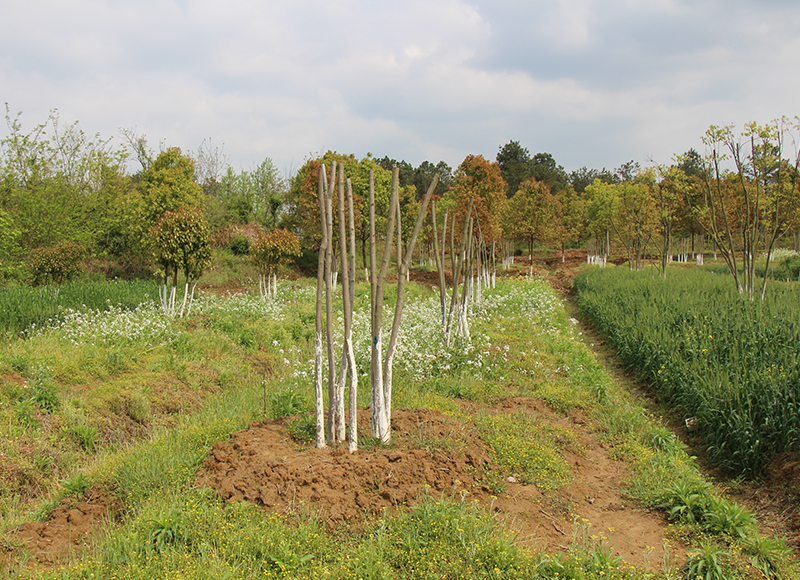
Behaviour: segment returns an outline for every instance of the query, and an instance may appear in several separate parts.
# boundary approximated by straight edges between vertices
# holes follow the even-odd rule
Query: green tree
[[[47,120],[27,133],[23,130],[19,114],[12,117],[6,107],[6,122],[9,132],[0,142],[0,206],[5,210],[17,233],[16,241],[23,250],[51,246],[63,239],[73,240],[90,249],[105,236],[103,213],[108,197],[117,194],[107,179],[111,173],[120,173],[126,154],[111,150],[108,140],[87,136],[76,123],[62,125],[57,111],[52,111]]]
[[[438,176],[438,180],[434,190],[433,195],[441,198],[453,184],[453,172],[451,167],[443,161],[441,161],[435,165],[427,160],[421,163],[414,171],[413,180],[417,196],[423,196],[427,191],[435,176]]]
[[[543,152],[544,153],[538,153],[531,158],[530,165],[530,177],[547,184],[551,192],[556,194],[566,187],[569,181],[569,177],[562,166],[558,165],[551,154]]]
[[[20,277],[18,265],[22,249],[19,244],[20,232],[14,223],[11,215],[0,206],[0,281],[10,278]]]
[[[283,208],[286,194],[286,182],[280,174],[271,158],[267,157],[249,173],[254,200],[254,210],[260,217],[262,224],[269,229],[278,228],[280,215]]]
[[[507,184],[507,190],[506,194],[508,198],[512,198],[517,192],[521,183],[530,178],[532,174],[531,159],[529,151],[520,145],[518,141],[513,140],[501,147],[496,157],[503,178]]]
[[[612,216],[616,210],[617,198],[615,185],[595,178],[594,182],[586,187],[583,195],[586,232],[594,238],[597,249],[597,253],[606,256],[610,253],[610,232],[612,228]]]
[[[388,171],[392,171],[393,167],[396,165],[399,171],[399,184],[401,188],[414,184],[414,170],[413,166],[404,160],[400,161],[385,156],[381,159],[377,159],[376,162],[379,166]]]
[[[585,166],[573,171],[569,175],[569,184],[571,184],[577,194],[582,195],[587,187],[593,183],[596,178],[603,182],[611,184],[618,181],[614,174],[605,168],[599,171],[595,169],[590,169]]]
[[[556,195],[556,199],[560,202],[562,211],[562,227],[560,231],[561,237],[557,241],[561,242],[562,256],[562,262],[565,258],[565,251],[567,244],[572,244],[580,242],[583,238],[585,229],[584,206],[584,202],[571,185],[569,185]]]
[[[63,240],[51,247],[34,249],[31,253],[30,264],[35,284],[51,283],[59,285],[74,278],[83,271],[82,261],[85,251],[82,245],[76,242]]]
[[[194,162],[190,157],[182,154],[180,148],[172,147],[161,153],[143,174],[139,186],[142,196],[141,218],[148,231],[166,212],[172,212],[185,208],[200,208],[202,200],[202,187],[195,182],[194,175],[195,171]]]
[[[197,282],[205,270],[210,267],[212,260],[209,226],[197,208],[184,207],[174,210],[168,210],[159,219],[150,232],[157,262],[161,268],[159,273],[164,283],[160,289],[161,307],[168,316],[183,316],[190,311]],[[183,295],[180,306],[176,305],[176,299],[178,280],[182,273],[184,284]]]

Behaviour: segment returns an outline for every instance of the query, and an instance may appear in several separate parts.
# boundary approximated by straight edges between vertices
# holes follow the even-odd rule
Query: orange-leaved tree
[[[455,172],[455,181],[449,195],[456,201],[456,207],[454,213],[457,222],[463,223],[472,197],[473,201],[472,215],[476,217],[479,223],[484,237],[488,242],[499,241],[502,237],[502,218],[505,206],[507,185],[502,177],[499,164],[490,162],[480,155],[468,155]]]
[[[259,273],[259,290],[262,295],[276,295],[277,289],[277,272],[279,267],[301,254],[301,248],[299,240],[295,234],[286,229],[275,229],[268,232],[261,232],[250,248],[250,255]]]

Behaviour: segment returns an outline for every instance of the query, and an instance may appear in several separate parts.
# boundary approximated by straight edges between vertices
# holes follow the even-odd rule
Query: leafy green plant
[[[37,428],[40,424],[34,416],[34,406],[32,400],[28,399],[17,401],[16,408],[16,416],[17,420],[22,426],[32,428]]]
[[[62,485],[64,492],[68,495],[82,495],[90,486],[90,481],[83,473],[79,473],[74,476],[64,481]]]
[[[742,540],[741,544],[743,553],[747,555],[752,566],[758,570],[767,578],[778,580],[789,577],[784,572],[788,567],[789,557],[793,550],[786,545],[785,538],[770,538],[753,534]]]
[[[292,390],[287,390],[273,394],[270,402],[271,416],[276,419],[283,417],[293,416],[301,413],[308,408],[306,400],[298,393]]]
[[[230,249],[232,253],[236,256],[241,256],[249,254],[250,246],[250,240],[246,237],[242,236],[238,236],[233,239],[230,244]]]
[[[690,551],[686,562],[683,569],[686,577],[695,580],[727,580],[728,576],[725,572],[724,560],[727,556],[727,552],[718,546],[710,543],[701,542],[700,547]]]
[[[96,427],[84,423],[80,423],[72,426],[70,430],[77,440],[80,447],[87,453],[94,453],[96,449],[98,430]]]
[[[727,501],[720,497],[712,497],[708,503],[703,521],[703,525],[705,529],[714,533],[724,533],[739,539],[747,537],[751,533],[756,522],[750,512],[743,507],[739,506]]]
[[[148,549],[158,552],[164,552],[168,547],[186,543],[189,537],[185,518],[182,512],[173,509],[159,514],[147,522],[147,545]]]
[[[691,524],[700,524],[704,519],[713,498],[710,484],[684,480],[679,482],[667,489],[658,507],[665,510],[669,519]]]
[[[33,392],[32,401],[43,410],[49,413],[55,412],[60,407],[60,401],[55,391],[55,386],[51,383],[40,380],[35,382],[32,390]]]

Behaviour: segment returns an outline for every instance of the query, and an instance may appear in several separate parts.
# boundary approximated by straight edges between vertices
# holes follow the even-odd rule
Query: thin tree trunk
[[[391,421],[392,399],[392,383],[393,361],[403,309],[405,290],[406,276],[410,268],[413,257],[413,250],[425,216],[430,199],[438,181],[438,175],[436,173],[423,200],[422,206],[418,215],[412,235],[407,245],[405,258],[399,268],[396,304],[390,338],[388,342],[384,362],[384,386],[386,410],[389,421]],[[397,208],[399,219],[399,204]]]
[[[325,438],[324,402],[323,389],[322,364],[322,327],[323,313],[322,308],[325,279],[325,256],[327,252],[326,247],[328,243],[325,210],[325,168],[323,164],[319,169],[318,186],[318,196],[322,237],[319,250],[317,284],[316,305],[315,364],[315,398],[316,420],[316,446],[323,449],[326,445]]]
[[[328,243],[326,247],[325,264],[326,310],[326,331],[328,362],[328,404],[327,431],[326,435],[329,442],[334,442],[336,431],[336,411],[337,407],[336,394],[336,365],[333,338],[332,269],[333,247],[332,205],[332,196],[336,181],[336,172],[337,164],[335,160],[332,164],[331,177],[325,196],[326,220],[324,225],[326,232]]]
[[[353,306],[355,298],[356,270],[356,249],[354,215],[354,203],[351,183],[348,178],[347,183],[348,217],[348,224],[350,235],[350,257],[351,257],[349,286],[348,290],[349,300],[345,315],[351,322],[349,341],[347,330],[344,335],[347,341],[348,364],[350,371],[349,412],[350,427],[349,432],[349,450],[351,454],[357,450],[357,410],[358,374],[355,363],[355,358],[352,340],[352,328]]]
[[[344,165],[340,164],[338,174],[338,203],[339,239],[341,265],[343,309],[344,321],[344,334],[342,358],[336,389],[336,424],[335,435],[337,441],[343,441],[345,437],[344,393],[346,380],[350,363],[350,353],[352,349],[352,308],[350,304],[350,285],[349,280],[347,242],[345,219],[345,208]]]

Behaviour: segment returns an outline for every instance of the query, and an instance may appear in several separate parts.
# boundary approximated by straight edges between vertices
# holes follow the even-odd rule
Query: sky
[[[710,125],[736,125],[800,114],[800,4],[794,0],[480,0],[469,2],[458,0],[208,0],[0,0],[4,24],[0,42],[0,98],[28,131],[57,109],[61,123],[78,122],[82,130],[122,143],[120,128],[145,136],[152,148],[176,146],[194,152],[202,145],[220,151],[235,170],[250,170],[267,158],[289,176],[308,159],[328,151],[405,160],[415,166],[425,160],[457,167],[469,153],[494,160],[501,146],[516,140],[532,154],[548,151],[568,172],[582,167],[612,169],[632,160],[641,164],[666,163],[691,148],[703,152],[702,136]]]

